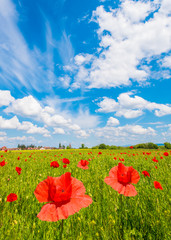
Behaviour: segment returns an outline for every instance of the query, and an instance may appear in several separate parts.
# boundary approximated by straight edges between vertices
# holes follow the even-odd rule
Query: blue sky
[[[36,0],[0,0],[0,132],[0,145],[5,145],[9,147],[15,147],[19,144],[31,144],[46,146],[58,146],[60,142],[65,145],[70,144],[74,147],[80,147],[82,143],[89,147],[102,143],[113,145],[132,145],[138,143],[151,141],[156,143],[171,142],[171,61],[171,0],[138,1],[126,0],[119,1],[103,0]]]

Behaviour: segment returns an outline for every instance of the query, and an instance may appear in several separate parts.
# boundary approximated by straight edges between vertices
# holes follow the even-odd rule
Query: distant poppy
[[[156,189],[160,189],[163,190],[162,186],[161,185],[158,181],[154,181],[154,186]]]
[[[162,155],[160,158],[161,159],[163,159]]]
[[[158,162],[158,161],[155,156],[152,160],[154,162]]]
[[[8,150],[7,149],[3,152],[7,152]]]
[[[140,178],[139,174],[132,166],[128,167],[124,166],[124,164],[120,163],[119,162],[118,166],[113,167],[110,171],[109,173],[109,177],[107,177],[104,179],[105,183],[109,185],[120,194],[122,194],[126,196],[133,196],[137,195],[137,192],[132,184],[137,184]]]
[[[156,169],[159,167],[155,166]]]
[[[77,167],[84,169],[88,169],[88,164],[90,163],[86,160],[84,160],[80,159],[82,160],[78,163]]]
[[[21,174],[21,170],[23,170],[19,167],[16,167],[16,170],[19,176]]]
[[[54,161],[50,163],[50,167],[57,168],[59,167],[59,165],[57,161]]]
[[[67,166],[68,165],[63,165],[63,168],[66,168]]]
[[[103,153],[101,152],[97,153],[100,155]]]
[[[133,146],[128,147],[131,149],[133,149]]]
[[[146,178],[146,176],[150,177],[150,174],[146,171],[142,171],[142,173]]]
[[[20,160],[20,157],[16,158],[19,160]]]
[[[72,177],[70,172],[68,172],[58,177],[49,177],[43,181],[38,184],[34,192],[34,193],[36,197],[39,202],[49,202],[43,206],[40,212],[37,216],[40,220],[45,221],[57,221],[61,219],[66,219],[71,215],[72,215],[77,212],[82,208],[88,207],[92,202],[91,196],[85,195],[85,188],[82,182]]]
[[[168,152],[164,152],[163,154],[164,156],[168,156],[169,155]]]
[[[6,164],[5,160],[4,160],[0,162],[0,166],[2,167]]]
[[[10,193],[7,197],[7,202],[12,202],[17,200],[17,195],[14,193]]]
[[[69,164],[70,163],[69,159],[65,158],[62,159],[64,160],[62,160],[64,164]]]

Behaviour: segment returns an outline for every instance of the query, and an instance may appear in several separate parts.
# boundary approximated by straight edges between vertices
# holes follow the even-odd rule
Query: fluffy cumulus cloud
[[[153,128],[149,127],[145,128],[140,125],[135,125],[125,124],[127,125],[116,127],[106,125],[105,127],[101,128],[97,128],[95,132],[95,136],[102,140],[100,141],[105,141],[109,140],[109,142],[111,142],[116,145],[124,144],[128,144],[128,142],[140,142],[144,141],[146,142],[155,137],[157,133],[156,132]]]
[[[128,93],[123,93],[118,96],[117,101],[113,99],[107,97],[103,97],[103,100],[97,103],[99,107],[99,109],[95,111],[105,113],[115,112],[115,115],[120,117],[122,116],[129,119],[130,118],[135,118],[140,116],[144,114],[144,110],[153,111],[154,109],[154,114],[159,117],[160,117],[171,114],[171,106],[167,104],[160,104],[153,102],[148,101],[138,96],[131,96],[135,94],[132,92],[126,92]]]
[[[10,91],[6,91],[0,90],[0,107],[3,106],[8,106],[14,99],[11,95]]]
[[[99,42],[96,55],[81,53],[75,56],[75,66],[71,68],[74,73],[74,81],[71,88],[76,89],[83,86],[90,89],[95,88],[106,88],[131,85],[132,81],[136,81],[140,84],[142,84],[149,80],[151,72],[150,66],[150,62],[153,58],[162,59],[162,54],[168,54],[171,49],[171,26],[170,5],[169,0],[165,0],[145,1],[141,0],[137,1],[129,0],[122,0],[119,8],[106,10],[102,5],[98,7],[93,12],[91,21],[96,23],[98,26],[97,34]],[[170,67],[170,61],[168,57],[163,61],[163,66]]]
[[[107,122],[107,126],[114,126],[119,125],[119,120],[115,118],[111,117],[110,117]]]
[[[8,114],[11,113],[16,115],[10,119],[5,119],[0,116],[0,128],[5,129],[14,129],[23,130],[30,134],[41,134],[46,137],[50,137],[50,133],[47,127],[54,127],[54,134],[65,134],[65,129],[68,132],[73,132],[77,136],[86,138],[85,137],[89,136],[85,131],[81,129],[81,126],[89,128],[97,125],[98,117],[91,116],[87,109],[84,111],[80,109],[79,112],[80,114],[75,118],[70,114],[66,114],[66,116],[62,116],[61,114],[57,114],[54,108],[50,106],[44,106],[37,100],[33,96],[29,95],[20,99],[16,99],[12,98],[12,100],[8,105],[3,111]],[[24,121],[20,123],[17,116],[20,116],[25,118],[29,118],[40,123],[44,123],[46,127],[40,127],[35,125],[28,121]]]
[[[60,128],[54,128],[54,130],[53,134],[65,134],[65,133],[64,129]]]
[[[0,117],[0,129],[14,129],[21,130],[25,131],[30,134],[41,134],[45,136],[46,136],[50,133],[49,132],[45,127],[38,127],[38,126],[33,124],[30,122],[26,121],[20,122],[17,117],[18,116],[14,116],[14,117],[10,119],[6,119],[1,116]]]

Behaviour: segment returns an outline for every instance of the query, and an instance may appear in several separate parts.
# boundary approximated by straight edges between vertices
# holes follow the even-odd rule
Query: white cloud
[[[34,97],[30,95],[21,99],[17,99],[11,103],[12,104],[3,111],[7,113],[9,113],[10,112],[24,116],[37,116],[42,112],[42,108],[38,102]]]
[[[9,119],[4,119],[4,118],[0,116],[0,129],[14,129],[21,130],[25,131],[30,134],[43,134],[41,135],[49,134],[49,131],[44,127],[38,127],[37,125],[33,125],[31,122],[25,121],[24,121],[20,123],[17,117],[15,115],[13,118]]]
[[[119,120],[115,118],[111,117],[110,117],[107,122],[107,126],[114,126],[119,125]]]
[[[131,85],[132,81],[137,81],[140,85],[145,83],[150,77],[151,72],[150,67],[150,60],[154,57],[160,59],[163,53],[168,53],[171,49],[171,17],[169,13],[170,5],[171,5],[169,1],[145,1],[141,0],[137,1],[127,0],[123,0],[118,9],[111,9],[107,12],[103,6],[97,7],[92,16],[92,21],[96,22],[99,27],[97,31],[99,43],[96,53],[97,54],[93,56],[86,62],[88,66],[85,66],[85,59],[86,53],[81,53],[75,56],[75,64],[72,68],[74,71],[74,81],[70,89],[82,88],[84,87],[89,89],[96,88],[106,88]],[[145,63],[147,61],[147,66]]]
[[[7,135],[6,132],[0,132],[0,136],[6,136]]]
[[[3,106],[8,106],[14,99],[11,95],[10,91],[0,90],[0,107]]]
[[[163,61],[162,66],[166,67],[167,68],[171,68],[171,56],[168,56],[164,58]]]
[[[57,83],[57,79],[54,73],[54,66],[55,68],[54,59],[54,48],[59,47],[54,45],[51,30],[48,21],[44,16],[45,22],[45,27],[46,27],[44,39],[46,46],[46,51],[42,52],[35,45],[30,49],[20,30],[18,26],[19,21],[22,16],[17,12],[12,0],[1,0],[0,3],[1,7],[0,8],[0,33],[0,66],[1,70],[0,74],[1,84],[9,87],[14,86],[20,89],[24,87],[28,89],[33,89],[37,91],[44,91],[48,92],[52,91],[52,86]],[[63,45],[66,43],[65,38],[61,38],[60,45],[64,40]],[[66,53],[69,49],[69,46],[65,51]]]
[[[154,102],[150,102],[138,96],[134,96],[132,97],[130,96],[135,94],[132,92],[126,92],[128,93],[123,93],[118,96],[117,98],[118,102],[113,99],[105,97],[102,98],[104,99],[96,104],[100,107],[96,112],[102,112],[104,113],[115,112],[115,115],[121,117],[119,116],[123,116],[126,118],[135,118],[140,116],[144,114],[143,110],[147,110],[150,111],[155,110],[154,113],[156,116],[160,117],[171,114],[171,106],[167,104],[159,104]]]
[[[8,107],[3,111],[6,113],[12,113],[24,117],[33,119],[39,122],[43,122],[47,127],[53,127],[59,130],[59,129],[63,128],[68,131],[79,131],[79,136],[83,136],[83,137],[87,136],[85,132],[81,128],[81,127],[85,128],[89,128],[96,127],[99,122],[99,118],[97,116],[91,115],[88,109],[84,109],[80,108],[78,114],[73,115],[68,112],[61,112],[58,115],[54,107],[48,106],[43,106],[32,96],[30,95],[20,99],[14,99]],[[11,121],[15,120],[15,124],[11,124],[13,129],[25,130],[28,133],[37,133],[42,134],[46,137],[50,137],[49,132],[45,127],[39,127],[27,121],[20,123],[16,115]],[[5,120],[3,124],[9,124],[9,121]],[[64,102],[68,102],[68,99],[63,99]],[[71,102],[77,99],[73,98]],[[78,100],[82,100],[82,98],[78,98]],[[65,134],[62,131],[61,134]]]
[[[3,129],[17,129],[20,125],[20,123],[17,117],[15,115],[13,118],[9,119],[4,119],[1,115],[0,117],[0,128]]]
[[[88,132],[87,134],[85,130],[80,130],[75,132],[76,137],[81,138],[87,138],[89,136]]]
[[[100,142],[104,141],[103,142],[109,141],[111,143],[109,144],[119,145],[126,144],[130,144],[130,142],[136,142],[134,143],[141,142],[146,142],[151,141],[157,136],[156,132],[153,128],[149,127],[145,128],[139,125],[132,125],[128,124],[126,125],[117,127],[107,126],[106,126],[102,128],[97,128],[94,134],[99,140]]]
[[[53,134],[65,134],[65,133],[64,129],[60,128],[54,128],[54,130]]]

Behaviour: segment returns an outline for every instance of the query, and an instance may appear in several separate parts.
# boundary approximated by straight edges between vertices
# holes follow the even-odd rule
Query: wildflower
[[[80,159],[82,160],[78,163],[77,167],[84,169],[88,169],[88,164],[90,163],[86,160],[84,160]]]
[[[12,202],[17,200],[17,195],[14,193],[10,193],[7,197],[7,202]]]
[[[105,183],[109,185],[120,194],[122,194],[126,196],[133,196],[137,195],[137,192],[132,184],[132,183],[134,184],[138,183],[138,182],[140,178],[139,173],[131,166],[132,167],[127,167],[123,165],[125,164],[119,163],[118,166],[113,167],[110,171],[109,173],[109,177],[107,177],[104,179]]]
[[[72,177],[70,172],[68,172],[58,177],[49,177],[43,181],[38,184],[34,192],[34,193],[36,197],[39,202],[49,202],[43,206],[40,212],[37,216],[40,220],[45,221],[57,221],[61,219],[66,219],[71,215],[72,215],[77,212],[82,208],[88,207],[92,202],[91,196],[85,195],[85,188],[82,182]]]
[[[161,185],[158,181],[154,181],[154,186],[156,189],[160,189],[163,190],[162,186]]]

